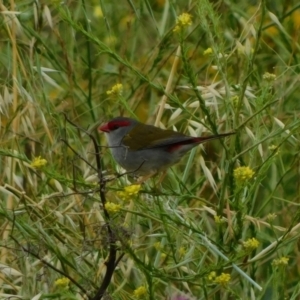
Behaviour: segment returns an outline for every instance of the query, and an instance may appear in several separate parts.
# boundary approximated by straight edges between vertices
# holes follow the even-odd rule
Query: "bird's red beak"
[[[108,124],[109,123],[106,123],[102,125],[98,128],[99,131],[106,132],[110,132],[110,130]]]

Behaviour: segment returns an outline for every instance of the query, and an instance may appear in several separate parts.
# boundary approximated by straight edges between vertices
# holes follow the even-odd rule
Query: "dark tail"
[[[199,137],[194,139],[194,141],[198,142],[199,144],[202,143],[212,140],[218,139],[228,136],[235,134],[237,132],[228,132],[230,133],[226,133],[215,135],[213,135],[205,137]]]

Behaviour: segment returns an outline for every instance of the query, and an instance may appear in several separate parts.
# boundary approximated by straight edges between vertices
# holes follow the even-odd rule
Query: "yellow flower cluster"
[[[273,260],[272,265],[275,266],[286,266],[288,263],[289,259],[288,257],[284,257],[283,255],[283,257],[276,259]]]
[[[276,80],[276,75],[271,73],[269,73],[267,72],[263,74],[263,78],[265,81],[272,82]]]
[[[206,48],[208,49],[204,50],[203,55],[212,55],[213,53],[213,49],[211,48]]]
[[[36,169],[38,169],[46,165],[47,164],[47,160],[42,158],[41,157],[40,155],[39,157],[35,157],[31,163],[30,165],[32,165],[30,166]]]
[[[269,222],[273,222],[277,216],[275,213],[270,213],[267,215],[267,219]]]
[[[246,182],[252,178],[254,174],[254,172],[250,167],[246,166],[241,166],[243,167],[239,167],[234,170],[234,177],[235,179],[237,184],[242,184]]]
[[[117,37],[115,36],[107,36],[104,41],[108,46],[115,46],[117,42]],[[121,95],[123,90],[123,89],[119,92],[121,93],[116,93],[116,95]],[[121,85],[123,84],[118,84]],[[112,89],[114,88],[113,86]],[[108,90],[107,93],[109,92]],[[117,87],[116,89],[118,89]]]
[[[145,286],[141,286],[139,287],[136,289],[135,289],[133,293],[134,297],[139,298],[140,298],[146,295],[147,291],[147,290]]]
[[[191,25],[192,25],[192,17],[191,15],[187,13],[182,13],[184,14],[179,15],[176,20],[176,25],[174,29],[173,30],[174,32],[178,32],[183,30],[185,28]]]
[[[178,251],[178,252],[180,256],[184,256],[186,253],[186,248],[184,247],[180,247]]]
[[[214,283],[219,284],[224,286],[228,284],[228,283],[231,279],[231,278],[230,274],[224,273],[222,273],[222,274],[216,277],[215,276]]]
[[[276,150],[278,147],[275,145],[271,145],[267,148],[272,151],[272,150]]]
[[[213,271],[209,273],[207,277],[208,280],[210,281],[214,281],[214,280],[216,277],[216,273],[217,272]]]
[[[111,89],[106,92],[107,95],[116,96],[121,96],[123,91],[123,85],[119,83],[117,84],[115,84]]]
[[[221,216],[215,215],[214,218],[216,224],[222,224],[226,222],[226,219],[225,218]]]
[[[154,243],[153,247],[154,245],[154,247],[157,251],[161,251],[162,250],[161,243],[159,242],[155,242],[157,243]]]
[[[121,205],[113,203],[114,202],[107,202],[105,205],[105,210],[106,208],[107,212],[112,213],[118,213],[116,212],[120,211],[121,207]]]
[[[277,148],[279,147],[275,145],[271,145],[267,148],[271,151],[277,150],[276,151],[274,155],[278,155],[280,152],[279,148]]]
[[[138,194],[141,188],[141,185],[131,185],[126,187],[125,187],[123,191],[121,191],[117,192],[117,194],[123,201],[127,201],[131,199],[134,195]]]
[[[95,17],[100,18],[104,17],[103,16],[103,13],[101,8],[100,5],[96,5],[98,6],[95,6],[94,11],[93,13]]]
[[[257,248],[258,248],[259,244],[259,241],[255,238],[249,238],[249,239],[243,242],[243,245],[246,250],[250,250],[251,251]]]
[[[162,262],[163,261],[166,259],[167,255],[166,253],[161,253],[160,257]]]
[[[70,282],[70,280],[68,278],[64,277],[62,278],[57,279],[54,283],[55,286],[60,288],[64,288],[68,287],[68,286]]]

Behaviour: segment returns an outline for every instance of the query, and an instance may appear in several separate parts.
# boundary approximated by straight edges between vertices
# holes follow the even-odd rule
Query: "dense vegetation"
[[[0,143],[1,194],[0,217],[1,238],[0,257],[0,299],[175,299],[299,299],[300,289],[299,277],[300,191],[299,132],[300,128],[299,63],[300,4],[296,1],[212,1],[206,0],[84,1],[12,1],[1,2],[0,35],[0,116],[1,120]],[[208,143],[191,151],[180,163],[171,168],[161,184],[157,176],[139,186],[119,168],[111,157],[104,135],[96,130],[100,124],[118,115],[136,118],[143,122],[197,136],[235,131],[236,135]]]

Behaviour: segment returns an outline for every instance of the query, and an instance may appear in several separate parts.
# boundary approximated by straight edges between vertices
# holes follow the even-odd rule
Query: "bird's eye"
[[[109,123],[108,122],[108,127],[110,131],[113,131],[118,129],[122,127],[126,127],[130,125],[129,121],[113,121]]]
[[[114,123],[110,124],[109,125],[110,132],[111,131],[118,129],[120,126],[118,124]]]

